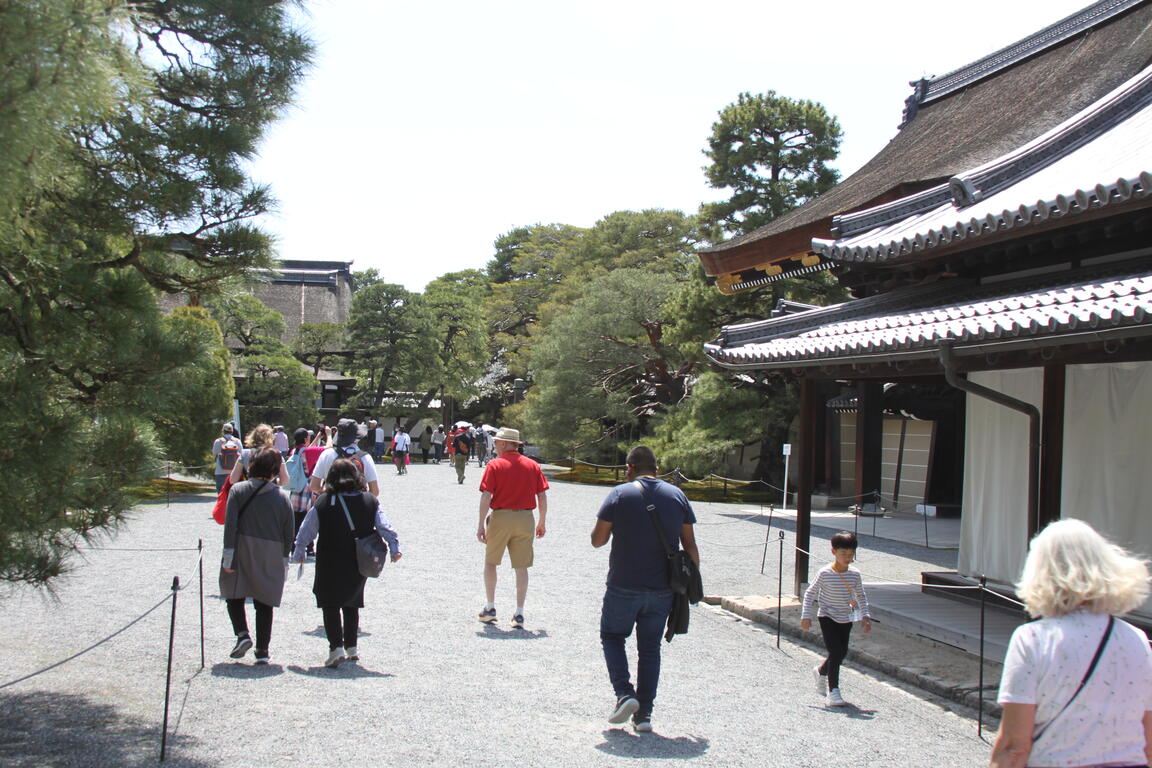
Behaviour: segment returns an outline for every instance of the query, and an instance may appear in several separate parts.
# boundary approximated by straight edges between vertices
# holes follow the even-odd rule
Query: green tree
[[[828,165],[838,154],[842,133],[837,120],[818,103],[779,96],[772,90],[762,94],[740,93],[736,102],[725,107],[714,124],[705,154],[712,163],[704,168],[708,182],[713,188],[733,190],[728,200],[702,205],[701,214],[706,221],[718,224],[729,233],[750,232],[833,186],[838,181],[838,173]]]
[[[311,367],[315,377],[327,362],[337,357],[347,349],[346,329],[343,324],[326,322],[324,323],[301,323],[298,327],[293,351],[297,358]]]
[[[201,351],[189,359],[171,385],[157,390],[158,401],[153,420],[166,458],[186,466],[202,466],[210,473],[210,446],[219,433],[219,425],[214,419],[205,419],[205,414],[223,415],[230,411],[235,390],[231,367],[232,357],[225,345],[218,325],[206,309],[199,307],[180,307],[162,321],[165,332],[184,346]]]
[[[430,322],[421,297],[398,284],[376,283],[354,293],[348,326],[353,368],[361,379],[356,398],[362,407],[379,410],[393,392],[410,390],[428,380],[428,371],[436,366],[435,357],[429,352]]]
[[[233,368],[239,380],[236,385],[235,396],[239,403],[242,427],[247,428],[259,423],[282,423],[288,428],[314,423],[319,415],[315,405],[318,394],[318,385],[314,374],[309,372],[282,340],[286,322],[281,314],[250,294],[237,293],[218,296],[213,301],[212,306],[224,335],[234,350]]]
[[[491,287],[485,274],[477,270],[466,270],[441,276],[427,284],[423,299],[430,330],[425,354],[434,356],[434,365],[425,366],[428,382],[419,389],[425,393],[418,407],[425,410],[437,394],[462,402],[484,394],[479,384],[489,369],[488,338],[484,322],[483,308]]]
[[[647,421],[655,414],[682,401],[693,363],[681,359],[675,349],[664,343],[663,330],[670,319],[662,309],[675,285],[673,277],[635,268],[620,268],[593,279],[568,312],[556,317],[535,343],[532,355],[534,385],[528,401],[526,421],[534,440],[543,443],[550,452],[587,456],[598,450],[614,450],[630,424],[643,432]]]
[[[289,26],[283,1],[218,0],[213,3],[73,0],[43,3],[0,3],[0,426],[10,437],[0,453],[11,478],[0,508],[0,578],[45,583],[65,568],[68,555],[79,542],[120,519],[133,500],[122,488],[156,471],[162,450],[154,424],[163,426],[178,392],[188,395],[189,382],[213,380],[220,352],[184,318],[165,323],[157,306],[156,291],[205,291],[270,259],[269,238],[249,223],[269,207],[268,189],[251,184],[242,170],[268,124],[287,105],[309,55],[309,43]],[[199,417],[210,423],[227,412],[205,412]],[[212,393],[197,391],[192,401],[211,402]]]

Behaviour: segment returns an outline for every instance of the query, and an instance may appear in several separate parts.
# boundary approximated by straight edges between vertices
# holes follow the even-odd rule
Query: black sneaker
[[[270,662],[270,656],[268,650],[264,649],[257,649],[255,652],[255,665],[268,665]]]
[[[649,714],[637,712],[638,713],[633,714],[631,719],[634,730],[639,733],[644,733],[651,732],[652,730],[651,718]]]
[[[495,608],[491,608],[489,609],[482,609],[477,617],[479,621],[490,624],[497,622],[497,617]]]
[[[617,724],[626,722],[639,708],[639,702],[634,696],[628,695],[619,697],[615,707],[608,719],[609,723]]]
[[[237,637],[236,643],[230,653],[230,657],[234,659],[239,659],[244,657],[248,650],[252,647],[253,643],[249,635],[242,635]]]
[[[518,629],[524,629],[524,618],[522,614],[517,614],[513,616],[511,621],[513,628]]]

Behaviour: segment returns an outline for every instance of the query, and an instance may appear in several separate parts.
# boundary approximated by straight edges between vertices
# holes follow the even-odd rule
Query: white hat
[[[501,440],[516,443],[523,443],[520,437],[519,430],[505,427],[502,427],[497,430],[494,440]]]

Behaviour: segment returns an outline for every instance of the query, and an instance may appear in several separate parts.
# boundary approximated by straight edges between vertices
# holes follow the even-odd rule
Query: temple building
[[[949,74],[914,83],[898,134],[870,162],[834,188],[757,230],[699,252],[701,261],[722,292],[751,290],[775,280],[827,269],[854,298],[830,307],[793,306],[771,319],[722,328],[705,352],[716,365],[752,375],[784,373],[801,381],[800,443],[792,450],[799,488],[797,546],[807,550],[813,490],[837,490],[867,503],[962,516],[958,580],[988,579],[1007,587],[1018,578],[1031,534],[1061,516],[1081,518],[1132,550],[1152,555],[1152,518],[1142,507],[1152,496],[1152,462],[1143,443],[1152,432],[1152,180],[1152,1],[1103,0],[1019,42]],[[808,580],[808,558],[797,554],[796,585]]]

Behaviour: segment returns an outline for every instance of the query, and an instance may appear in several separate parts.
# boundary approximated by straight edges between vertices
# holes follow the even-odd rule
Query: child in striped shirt
[[[839,669],[847,654],[852,622],[861,621],[865,634],[871,631],[870,614],[860,572],[849,567],[855,558],[858,543],[855,534],[843,530],[832,537],[831,546],[835,558],[833,562],[821,568],[804,595],[801,616],[801,629],[807,631],[811,630],[813,601],[820,602],[817,615],[828,655],[823,664],[812,669],[817,691],[823,696],[827,690],[827,706],[844,706],[848,703],[842,697],[839,686]]]

